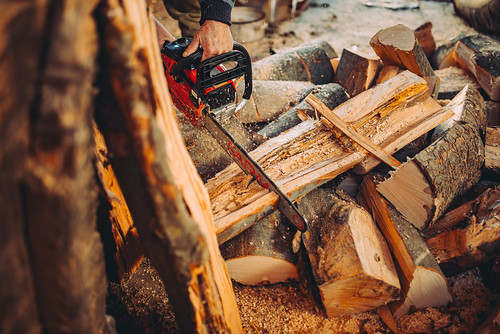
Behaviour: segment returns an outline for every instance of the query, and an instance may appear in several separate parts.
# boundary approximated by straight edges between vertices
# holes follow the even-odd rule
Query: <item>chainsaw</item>
[[[169,89],[174,104],[189,120],[195,126],[204,126],[221,146],[245,173],[252,176],[255,181],[261,186],[276,193],[279,197],[278,208],[297,229],[303,231],[307,230],[307,222],[297,209],[295,205],[276,185],[266,174],[262,168],[249,154],[224,128],[220,122],[233,114],[242,108],[250,98],[252,91],[252,76],[251,59],[246,49],[238,43],[234,42],[232,51],[201,61],[203,50],[200,48],[188,57],[181,56],[193,38],[181,38],[171,42],[167,42],[162,46],[161,54],[165,69]],[[242,101],[236,105],[236,80],[244,76],[244,90]]]

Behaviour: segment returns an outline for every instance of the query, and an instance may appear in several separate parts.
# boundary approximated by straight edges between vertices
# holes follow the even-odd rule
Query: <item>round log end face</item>
[[[247,285],[259,285],[272,284],[286,281],[290,279],[298,279],[297,270],[295,265],[287,261],[275,258],[264,256],[247,256],[228,260],[227,259],[226,264],[230,277],[239,283]]]

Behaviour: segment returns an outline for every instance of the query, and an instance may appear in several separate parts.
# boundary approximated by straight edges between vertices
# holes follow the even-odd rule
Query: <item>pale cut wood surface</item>
[[[359,163],[366,157],[366,152],[347,146],[349,143],[339,142],[330,131],[314,120],[307,120],[276,137],[271,139],[251,152],[252,157],[262,166],[267,173],[293,201]],[[382,84],[374,87],[345,102],[333,111],[369,140],[383,148],[393,143],[400,143],[395,145],[396,149],[402,147],[411,141],[399,142],[399,136],[405,136],[407,131],[443,109],[439,106],[432,108],[416,108],[422,96],[427,96],[427,86],[425,80],[407,71]],[[231,165],[206,183],[211,201],[219,243],[226,241],[250,226],[259,218],[268,214],[276,209],[277,195],[263,191],[257,183],[250,183],[251,178],[243,174],[236,165]],[[416,138],[429,130],[423,132],[415,131]]]

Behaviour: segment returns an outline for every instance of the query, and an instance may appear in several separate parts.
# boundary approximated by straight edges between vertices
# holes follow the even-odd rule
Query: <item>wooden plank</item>
[[[402,164],[378,146],[373,143],[362,136],[340,118],[321,102],[318,98],[313,95],[309,95],[305,100],[312,106],[324,117],[347,136],[369,152],[394,169],[396,169]]]
[[[111,2],[98,13],[99,22],[106,33],[103,37],[104,53],[102,68],[107,72],[100,86],[101,95],[99,99],[98,124],[113,155],[112,163],[138,230],[146,254],[151,260],[164,283],[175,312],[176,319],[183,331],[194,333],[219,332],[242,332],[241,324],[232,285],[218,247],[212,223],[207,194],[184,145],[169,95],[158,51],[153,18],[146,15],[146,8],[137,1],[127,0],[120,2]]]
[[[365,151],[351,150],[342,143],[327,129],[318,122],[311,119],[305,121],[276,137],[269,140],[250,153],[255,160],[262,166],[267,173],[292,200],[299,198],[359,163],[367,156]],[[405,132],[443,109],[434,100],[435,108],[425,108],[417,107],[425,100],[432,100],[427,93],[427,86],[424,79],[407,71],[380,85],[376,86],[343,103],[333,111],[357,131],[379,146],[386,147],[393,144],[397,149],[407,144],[399,142],[399,136],[405,136]],[[231,165],[206,182],[211,202],[219,243],[225,242],[253,224],[259,215],[269,214],[276,206],[278,198],[274,193],[269,193],[243,174],[236,165]],[[423,135],[416,130],[417,137]],[[264,207],[268,213],[261,212]]]

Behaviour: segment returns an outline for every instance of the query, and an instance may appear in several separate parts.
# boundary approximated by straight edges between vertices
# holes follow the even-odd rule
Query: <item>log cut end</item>
[[[272,284],[286,281],[290,279],[298,279],[297,268],[293,263],[277,258],[265,256],[246,256],[244,257],[227,260],[226,263],[230,277],[239,283],[249,285],[257,285]]]
[[[448,288],[447,282],[442,273],[425,267],[417,267],[413,274],[413,279],[410,284],[407,294],[401,301],[397,301],[389,304],[391,310],[395,316],[407,315],[412,307],[417,308],[445,306],[453,300]]]

